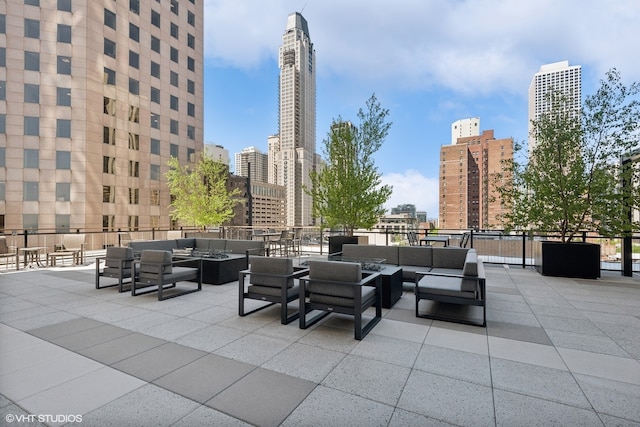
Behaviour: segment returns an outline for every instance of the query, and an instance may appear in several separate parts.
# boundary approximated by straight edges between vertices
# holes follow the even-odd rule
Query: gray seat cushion
[[[463,288],[463,282],[471,282],[465,284],[464,288],[468,288],[469,283],[473,285],[473,289],[475,290],[476,282],[472,280],[463,279],[455,277],[431,276],[424,276],[418,283],[418,292],[421,293],[425,292],[427,293],[439,295],[474,299],[476,295],[474,291],[468,291]]]
[[[437,268],[449,268],[462,270],[468,249],[451,247],[445,247],[443,248],[433,248],[432,253],[432,267]]]
[[[310,302],[315,303],[339,306],[352,308],[356,307],[354,303],[355,299],[352,297],[342,296],[334,294],[327,294],[310,292],[309,297]],[[362,301],[363,305],[375,298],[376,289],[369,286],[363,286],[357,287],[355,289],[360,289],[362,296]],[[345,288],[349,287],[352,291],[354,288],[346,285],[341,285]]]
[[[359,282],[362,278],[361,264],[357,263],[332,261],[309,261],[309,278],[312,279],[327,281],[346,282]]]
[[[477,253],[474,249],[470,249],[466,256],[462,274],[465,276],[473,276],[478,277],[478,258]]]
[[[251,263],[249,280],[252,285],[266,286],[279,289],[286,280],[282,277],[273,277],[272,275],[286,276],[293,273],[293,260],[288,258],[279,258],[256,256],[249,259]],[[287,281],[287,287],[293,287],[293,279]]]
[[[432,267],[432,248],[425,246],[422,247],[418,246],[400,246],[398,249],[398,264],[402,266],[413,266]]]
[[[250,285],[247,289],[248,293],[277,297],[281,297],[281,288],[277,287],[254,285]],[[297,296],[300,286],[296,285],[287,289],[287,297],[292,297]]]

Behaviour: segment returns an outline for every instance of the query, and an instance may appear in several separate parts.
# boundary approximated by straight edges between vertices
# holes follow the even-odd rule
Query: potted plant
[[[640,86],[637,82],[626,87],[621,81],[619,72],[614,69],[609,71],[595,94],[587,96],[580,111],[572,107],[566,94],[555,90],[547,94],[549,109],[533,122],[531,135],[536,142],[528,149],[528,160],[521,145],[517,145],[515,158],[503,162],[503,171],[494,176],[493,187],[501,198],[505,212],[500,216],[507,228],[543,232],[557,236],[556,242],[543,242],[540,269],[544,275],[596,278],[600,276],[600,246],[574,241],[585,232],[596,232],[604,236],[618,236],[630,233],[635,225],[624,210],[639,207],[640,187],[633,185],[622,186],[622,182],[638,184],[640,175],[639,167],[622,166],[621,159],[630,155],[639,144],[640,132]]]

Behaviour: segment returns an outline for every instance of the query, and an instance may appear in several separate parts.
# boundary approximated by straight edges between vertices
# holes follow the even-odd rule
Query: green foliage
[[[375,165],[373,155],[379,150],[392,124],[386,121],[389,111],[381,107],[374,94],[366,104],[367,110],[359,109],[358,116],[360,123],[357,127],[339,117],[333,120],[325,144],[324,163],[319,172],[314,171],[310,174],[312,189],[305,187],[305,192],[313,197],[313,215],[323,219],[330,228],[343,227],[348,235],[352,235],[355,228],[371,229],[377,222],[379,217],[384,214],[383,206],[392,193],[392,186],[381,185],[381,176]]]
[[[636,209],[640,204],[639,167],[621,168],[620,159],[631,154],[638,146],[640,130],[640,85],[636,82],[627,87],[622,84],[619,73],[614,69],[609,71],[595,94],[586,97],[582,110],[579,114],[571,111],[568,98],[562,93],[553,91],[548,94],[551,108],[537,120],[532,121],[533,133],[537,143],[529,154],[528,163],[516,160],[503,161],[503,172],[495,175],[493,184],[508,213],[500,215],[507,227],[559,233],[562,241],[569,242],[581,231],[594,231],[603,234],[618,234],[628,232],[632,227],[625,213],[625,202]],[[635,184],[624,193],[620,185],[623,179]],[[522,152],[522,146],[517,144],[515,152]]]
[[[192,168],[186,165],[180,165],[177,159],[172,157],[168,162],[170,169],[166,174],[169,190],[173,200],[171,204],[171,218],[182,221],[186,224],[201,226],[219,226],[233,216],[233,208],[237,201],[232,198],[238,193],[237,189],[231,192],[227,190],[226,184],[228,177],[228,169],[226,165],[203,156]]]

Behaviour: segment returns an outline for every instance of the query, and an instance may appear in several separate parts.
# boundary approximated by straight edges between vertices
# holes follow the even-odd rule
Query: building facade
[[[204,143],[204,152],[207,157],[215,161],[228,165],[230,165],[229,151],[221,145],[209,143]]]
[[[453,230],[503,228],[503,223],[496,217],[504,212],[500,198],[493,188],[492,183],[492,175],[503,170],[502,160],[513,158],[513,138],[495,139],[493,130],[486,130],[479,136],[459,138],[455,145],[442,146],[440,152],[439,207],[440,228]]]
[[[452,145],[456,144],[458,138],[468,137],[473,136],[480,136],[480,118],[472,118],[462,119],[455,122],[451,124],[451,132],[452,136],[451,143]]]
[[[286,187],[287,206],[286,225],[291,226],[305,226],[313,224],[311,197],[305,193],[303,186],[311,187],[310,173],[315,167],[317,156],[315,152],[316,124],[316,75],[315,52],[309,33],[307,21],[300,13],[295,12],[289,15],[279,51],[280,76],[279,81],[279,137],[269,139],[269,162],[271,182]]]
[[[203,149],[203,0],[164,0],[160,2],[133,0],[30,0],[0,2],[0,216],[4,230],[131,230],[169,227],[169,195],[164,176],[171,155],[186,163]]]
[[[263,153],[255,147],[246,147],[239,153],[235,153],[235,174],[241,176],[246,177],[250,177],[252,181],[265,183],[268,182],[268,155]],[[251,169],[249,175],[249,168]]]
[[[550,91],[554,90],[558,90],[564,93],[570,100],[568,108],[574,110],[579,114],[581,107],[581,65],[576,65],[570,66],[568,60],[554,63],[542,65],[539,71],[534,75],[529,88],[528,116],[529,122],[529,138],[528,143],[530,152],[535,145],[535,138],[532,134],[532,120],[538,120],[541,114],[548,110],[551,106],[547,98]]]

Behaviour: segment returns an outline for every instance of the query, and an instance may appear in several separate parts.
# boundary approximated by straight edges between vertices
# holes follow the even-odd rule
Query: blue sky
[[[607,70],[614,67],[620,71],[625,82],[640,81],[640,56],[637,49],[640,36],[640,0],[538,0],[531,2],[515,0],[330,0],[205,0],[205,82],[204,141],[224,146],[232,155],[250,145],[267,152],[267,136],[278,132],[278,50],[289,13],[300,10],[309,23],[310,36],[316,51],[317,77],[317,152],[322,153],[323,143],[333,117],[357,120],[357,112],[374,92],[383,107],[390,110],[391,131],[375,160],[385,183],[393,185],[394,191],[387,207],[410,202],[436,218],[438,207],[438,156],[441,145],[450,144],[451,123],[461,118],[480,117],[481,130],[494,129],[496,138],[513,137],[517,142],[527,139],[527,95],[532,76],[543,64],[566,60],[572,65],[582,65],[583,95],[593,93]]]

